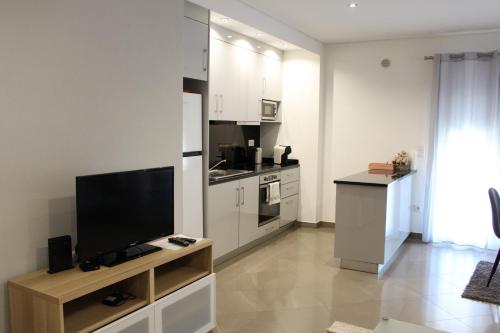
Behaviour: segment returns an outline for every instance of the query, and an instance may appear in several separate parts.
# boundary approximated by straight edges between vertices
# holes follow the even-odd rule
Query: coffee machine
[[[291,146],[281,145],[276,145],[274,148],[274,156],[273,154],[274,160],[274,164],[285,165],[289,164],[288,163],[288,156],[292,151]]]

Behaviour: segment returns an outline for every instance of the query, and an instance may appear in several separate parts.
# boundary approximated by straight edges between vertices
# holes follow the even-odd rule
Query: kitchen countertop
[[[387,187],[389,184],[416,172],[415,170],[399,173],[375,173],[372,171],[365,171],[358,173],[342,178],[333,181],[336,184],[361,185],[372,186]]]
[[[209,181],[209,186],[237,180],[251,177],[267,173],[273,172],[277,172],[288,169],[297,168],[301,166],[299,164],[289,165],[284,166],[272,164],[264,164],[260,165],[255,165],[252,173],[247,173],[226,178],[217,180]]]

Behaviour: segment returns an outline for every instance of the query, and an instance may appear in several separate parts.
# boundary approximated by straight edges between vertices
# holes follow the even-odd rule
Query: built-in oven
[[[280,173],[279,172],[275,173],[271,173],[260,176],[259,195],[259,219],[258,226],[260,227],[277,219],[279,219],[280,215],[280,197],[279,193],[280,183]],[[278,190],[276,194],[276,187]]]
[[[279,103],[278,101],[266,100],[262,100],[261,119],[264,121],[278,121],[278,115]]]

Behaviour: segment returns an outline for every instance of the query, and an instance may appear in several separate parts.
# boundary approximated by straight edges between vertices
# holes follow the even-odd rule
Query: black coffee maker
[[[220,156],[222,160],[226,160],[226,169],[244,169],[246,166],[247,157],[246,159],[246,151],[244,147],[231,144],[219,144],[218,149],[221,154]]]

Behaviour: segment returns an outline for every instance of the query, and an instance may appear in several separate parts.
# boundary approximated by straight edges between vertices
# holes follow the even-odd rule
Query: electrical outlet
[[[252,139],[248,140],[248,146],[250,147],[254,147],[255,143],[256,142]]]

